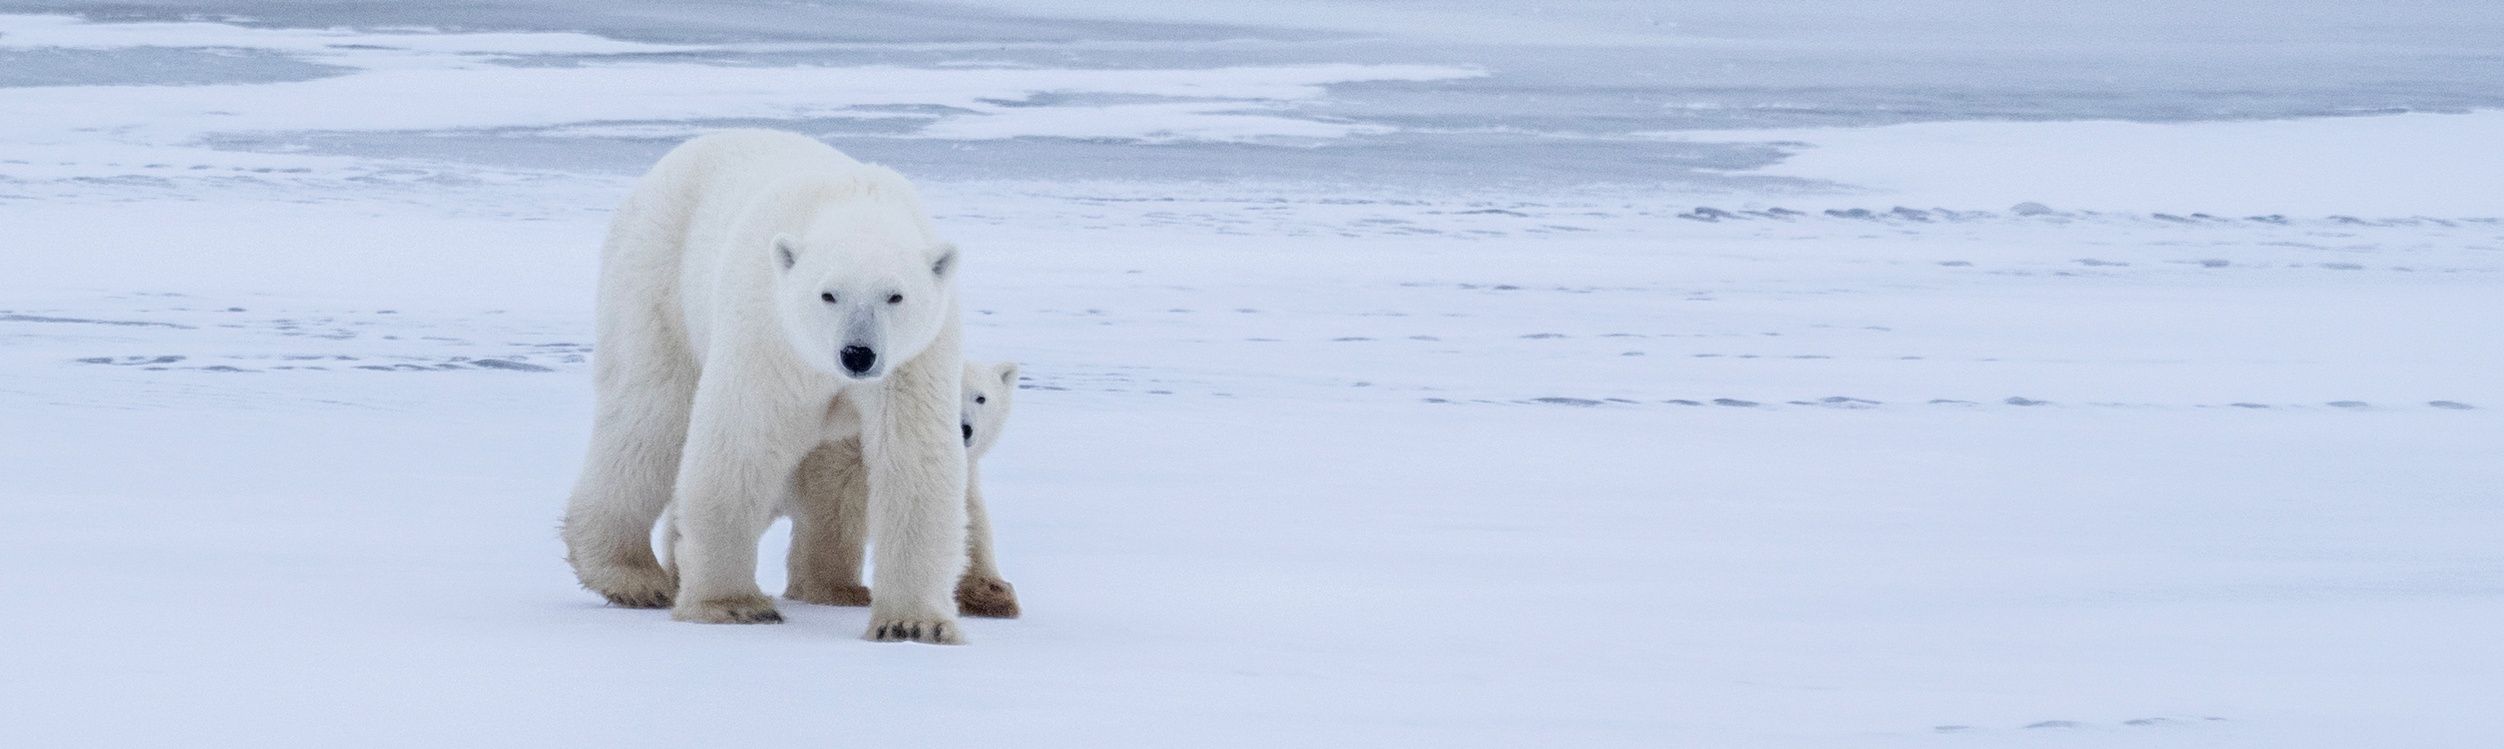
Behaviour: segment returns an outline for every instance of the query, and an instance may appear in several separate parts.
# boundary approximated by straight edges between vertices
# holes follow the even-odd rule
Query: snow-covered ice
[[[956,5],[261,3],[0,4],[0,567],[0,746],[648,746],[733,743],[1103,746],[2483,746],[2504,739],[2492,696],[2504,689],[2504,263],[2504,14],[2473,2],[2402,3],[2365,22],[2344,6],[2114,2],[2045,16],[1986,3],[1806,4],[1797,18],[1743,4],[1302,1],[1268,6],[990,1]],[[686,134],[749,124],[797,129],[915,174],[967,258],[969,353],[1023,362],[1027,392],[985,475],[1003,562],[1026,618],[970,621],[962,649],[864,643],[865,610],[784,603],[784,626],[698,626],[605,606],[572,582],[553,529],[589,427],[590,288],[603,221],[636,172]]]

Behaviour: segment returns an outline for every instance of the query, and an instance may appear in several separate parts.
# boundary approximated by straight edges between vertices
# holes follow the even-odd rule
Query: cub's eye
[[[976,404],[982,404],[987,403],[987,396],[981,396],[979,395],[974,399]]]
[[[903,296],[900,294],[891,294],[886,303],[893,304],[900,304],[903,300]]]
[[[837,302],[837,298],[832,292],[824,292],[819,295],[822,302],[830,304]]]

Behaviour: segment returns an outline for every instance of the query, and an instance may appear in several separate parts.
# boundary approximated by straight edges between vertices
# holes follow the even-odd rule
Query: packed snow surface
[[[1252,5],[992,2],[961,4],[0,3],[0,622],[0,746],[674,746],[780,742],[858,746],[2484,746],[2504,740],[2504,420],[2503,14],[2483,3],[2320,4],[1916,3],[1697,4],[1320,1]],[[643,166],[684,136],[730,125],[793,128],[914,174],[965,257],[969,356],[1022,362],[1025,393],[983,476],[1022,620],[969,620],[966,648],[865,643],[866,610],[783,603],[783,626],[700,626],[604,605],[574,584],[553,529],[589,429],[591,286],[604,220]]]

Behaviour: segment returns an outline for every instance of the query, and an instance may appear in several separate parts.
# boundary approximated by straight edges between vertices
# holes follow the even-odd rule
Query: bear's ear
[[[793,268],[796,263],[797,244],[795,239],[786,234],[777,234],[772,243],[776,260],[780,269],[787,271]]]
[[[932,254],[934,258],[931,265],[934,276],[946,279],[956,262],[957,254],[957,247],[951,242],[942,242],[935,249]]]
[[[998,365],[1000,382],[1014,389],[1018,381],[1019,367],[1016,362],[1003,362]]]

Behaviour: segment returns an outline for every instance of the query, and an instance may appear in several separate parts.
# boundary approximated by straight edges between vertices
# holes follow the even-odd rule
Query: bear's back
[[[795,133],[751,129],[716,132],[694,138],[672,149],[642,178],[617,215],[602,258],[603,296],[646,300],[660,309],[669,333],[697,351],[703,350],[707,324],[715,312],[713,295],[726,253],[735,245],[757,244],[759,263],[765,258],[763,242],[738,242],[739,221],[768,204],[791,205],[793,196],[776,194],[777,186],[819,181],[843,182],[855,179],[865,166],[827,145]]]

